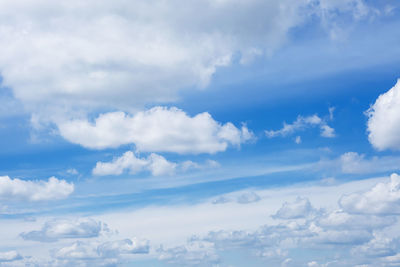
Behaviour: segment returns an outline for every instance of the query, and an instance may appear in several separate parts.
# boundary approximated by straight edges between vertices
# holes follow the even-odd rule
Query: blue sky
[[[40,2],[22,1],[3,1],[0,6],[0,223],[3,234],[0,243],[0,266],[330,266],[398,266],[400,262],[400,176],[400,51],[400,5],[395,1],[339,0],[285,1],[246,1],[234,0],[178,1],[73,1],[55,3],[45,0]]]

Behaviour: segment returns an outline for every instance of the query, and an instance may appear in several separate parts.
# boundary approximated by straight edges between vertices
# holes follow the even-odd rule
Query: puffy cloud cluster
[[[11,201],[21,200],[36,201],[53,200],[62,199],[67,197],[74,191],[74,187],[73,183],[69,183],[64,180],[60,180],[54,177],[49,178],[48,181],[35,181],[16,179],[18,178],[13,179],[7,176],[0,176],[0,199]]]
[[[218,167],[220,165],[215,161],[209,160],[202,164],[196,163],[192,161],[185,161],[181,163],[176,163],[169,161],[162,156],[154,153],[152,153],[146,158],[138,158],[132,151],[126,151],[121,157],[115,158],[110,162],[97,162],[95,167],[93,168],[92,173],[95,175],[103,176],[108,175],[119,175],[127,171],[131,174],[135,174],[145,170],[150,171],[153,176],[166,175],[171,175],[178,171],[186,172],[186,171],[199,169],[212,168]]]
[[[247,63],[254,57],[264,54],[269,54],[286,41],[288,32],[311,18],[320,18],[323,25],[337,25],[338,13],[357,19],[369,13],[368,7],[361,0],[347,0],[330,3],[321,0],[245,1],[230,0],[226,1],[209,0],[200,2],[191,0],[182,5],[181,1],[174,0],[167,3],[159,0],[142,1],[84,1],[73,0],[65,3],[48,0],[37,2],[8,0],[0,2],[0,50],[0,67],[4,85],[11,88],[14,94],[37,118],[54,120],[65,115],[72,116],[74,111],[92,111],[99,108],[106,108],[127,110],[145,103],[163,102],[176,100],[178,89],[206,86],[218,67],[230,65],[234,55],[241,54],[241,63]]]
[[[217,255],[222,251],[246,251],[265,259],[269,265],[278,266],[301,266],[305,265],[312,266],[356,266],[364,264],[368,266],[395,266],[399,263],[400,236],[397,231],[399,224],[398,218],[399,206],[400,178],[397,174],[393,174],[388,182],[380,183],[366,191],[342,196],[339,200],[339,209],[333,210],[316,209],[307,198],[298,197],[294,202],[285,202],[273,217],[278,222],[260,227],[256,230],[228,230],[212,231],[205,235],[192,237],[188,242],[188,247],[193,242],[207,242],[209,248]],[[179,259],[183,250],[187,256],[184,246],[169,249],[170,254],[176,251],[175,259]],[[309,256],[301,257],[296,256],[299,250]],[[318,257],[323,250],[324,257]],[[175,258],[171,254],[168,258]]]
[[[229,145],[239,146],[242,143],[251,139],[253,135],[244,125],[240,130],[231,123],[221,124],[214,120],[209,113],[205,112],[192,117],[188,116],[184,111],[174,108],[156,107],[143,112],[139,112],[132,116],[128,115],[123,112],[114,112],[102,114],[92,124],[86,120],[74,120],[62,123],[59,126],[60,133],[64,138],[73,143],[79,144],[85,147],[94,149],[113,148],[126,144],[135,144],[137,150],[147,152],[174,152],[183,154],[214,153],[226,150]]]
[[[38,230],[25,233],[21,233],[21,237],[26,240],[30,240],[42,242],[53,242],[58,240],[67,238],[71,239],[76,238],[88,238],[97,237],[103,232],[109,232],[108,226],[103,223],[90,218],[81,218],[74,220],[55,220],[46,222],[43,226],[41,230]]]
[[[271,138],[279,136],[285,136],[290,135],[296,132],[304,130],[311,127],[319,127],[321,132],[320,135],[323,137],[330,138],[335,137],[335,133],[334,129],[327,124],[327,122],[316,115],[304,117],[299,115],[296,120],[291,124],[283,123],[283,128],[279,130],[266,130],[265,133],[268,138]],[[301,141],[300,137],[296,137],[296,143],[300,143]]]
[[[161,246],[158,250],[159,256],[159,260],[165,261],[172,264],[182,266],[218,266],[220,259],[219,255],[217,254],[213,243],[211,242],[196,240],[190,240],[186,245],[165,249]]]
[[[389,183],[380,183],[367,192],[357,193],[346,195],[341,198],[339,202],[342,208],[346,211],[354,213],[367,214],[392,215],[396,215],[400,214],[400,176],[396,174],[392,174]]]
[[[368,137],[370,142],[376,149],[381,150],[389,149],[400,150],[400,80],[398,80],[394,87],[379,96],[375,102],[366,113],[369,117],[367,125],[369,134]]]

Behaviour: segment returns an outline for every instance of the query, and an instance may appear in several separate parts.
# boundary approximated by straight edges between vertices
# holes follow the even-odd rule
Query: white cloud
[[[97,162],[92,171],[93,174],[101,176],[108,175],[119,175],[127,171],[131,174],[135,174],[144,171],[149,171],[153,176],[168,175],[173,175],[176,171],[180,171],[184,172],[198,169],[215,168],[219,166],[218,162],[211,160],[207,160],[203,165],[192,161],[185,161],[181,163],[176,163],[169,161],[162,156],[154,153],[152,153],[146,158],[139,158],[131,151],[126,151],[121,157],[115,158],[110,162]]]
[[[108,232],[109,230],[107,226],[99,221],[89,218],[81,218],[74,220],[55,220],[46,222],[43,226],[41,230],[21,233],[21,237],[26,240],[30,240],[42,242],[52,242],[56,241],[60,239],[69,238],[88,238],[97,237],[103,232]]]
[[[132,239],[116,240],[99,243],[100,242],[87,242],[77,241],[72,244],[53,251],[54,257],[58,259],[68,260],[72,263],[77,260],[93,261],[92,262],[93,265],[95,261],[100,261],[110,259],[114,259],[117,263],[121,256],[131,254],[148,254],[150,246],[149,245],[149,241],[135,238]]]
[[[285,136],[290,135],[296,132],[304,130],[311,127],[319,127],[321,131],[321,136],[323,137],[330,138],[335,137],[335,133],[334,129],[327,125],[326,121],[322,119],[316,115],[304,117],[299,115],[296,120],[291,124],[283,123],[283,128],[279,130],[266,130],[265,133],[268,138],[271,138],[279,136]],[[296,142],[297,144],[297,137]]]
[[[365,192],[356,193],[348,195],[343,196],[339,201],[340,205],[345,211],[354,213],[371,214],[392,215],[396,214],[400,214],[400,176],[396,174],[392,174],[389,182],[385,183],[379,183],[369,191]]]
[[[285,202],[282,206],[276,213],[273,217],[279,219],[289,219],[306,218],[312,215],[316,214],[317,211],[312,207],[310,201],[306,198],[297,197],[297,199],[293,202]]]
[[[148,240],[144,240],[135,238],[129,239],[120,240],[105,242],[98,246],[97,250],[101,256],[106,257],[115,257],[121,254],[145,254],[149,253],[150,246]]]
[[[296,144],[300,144],[302,141],[300,136],[296,136],[295,141]]]
[[[191,266],[189,265],[198,266],[213,266],[219,262],[220,258],[216,252],[213,243],[205,241],[189,241],[188,243],[182,246],[174,247],[166,249],[162,247],[158,248],[159,259],[175,265],[182,266]]]
[[[214,153],[227,150],[228,145],[238,146],[252,138],[252,135],[244,125],[240,130],[229,122],[223,125],[215,121],[208,112],[198,114],[193,117],[188,116],[184,111],[176,108],[156,107],[143,112],[139,112],[132,116],[126,114],[122,112],[113,112],[100,115],[93,124],[85,120],[74,120],[62,123],[59,126],[60,133],[64,138],[73,143],[79,144],[87,148],[100,149],[111,147],[117,147],[126,144],[135,144],[137,150],[147,152],[175,152],[183,154]]]
[[[20,260],[24,258],[16,251],[14,250],[11,251],[4,252],[0,252],[0,263],[6,262],[10,262]]]
[[[359,154],[355,152],[348,152],[341,155],[340,160],[341,168],[343,173],[357,174],[366,173],[376,173],[386,171],[394,171],[400,169],[400,157],[385,156],[387,157],[374,157],[370,159],[366,159],[364,154]]]
[[[376,149],[381,150],[389,149],[400,150],[400,78],[394,87],[379,96],[375,102],[366,113],[369,117],[367,125],[369,134],[368,137],[370,142]]]
[[[237,197],[237,202],[241,204],[246,204],[260,201],[261,199],[261,197],[254,192],[247,192],[242,194]]]
[[[62,199],[68,197],[74,190],[74,185],[65,181],[66,180],[60,180],[54,177],[49,178],[48,181],[28,181],[17,179],[18,178],[13,179],[7,176],[0,176],[0,198],[5,199],[10,201],[19,200],[38,201],[51,200]]]
[[[229,65],[233,56],[239,52],[242,62],[248,62],[253,57],[263,54],[269,54],[285,42],[290,29],[300,26],[306,20],[317,17],[321,18],[324,26],[330,29],[329,25],[337,25],[338,13],[345,13],[357,18],[369,9],[359,0],[348,0],[327,4],[323,1],[287,0],[278,2],[257,0],[251,1],[189,1],[184,6],[177,0],[169,1],[167,6],[163,1],[154,0],[146,2],[116,0],[112,4],[107,1],[84,1],[73,0],[66,3],[43,0],[34,4],[29,1],[2,1],[0,5],[0,37],[0,48],[3,52],[0,57],[3,81],[36,117],[54,119],[64,115],[73,116],[74,112],[106,108],[128,110],[147,103],[175,101],[178,89],[206,86],[218,67]]]

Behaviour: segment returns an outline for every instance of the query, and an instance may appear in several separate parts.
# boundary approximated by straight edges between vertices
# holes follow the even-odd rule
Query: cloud
[[[97,162],[92,171],[93,174],[101,176],[108,175],[119,175],[127,171],[131,174],[135,174],[144,171],[149,171],[153,176],[168,175],[173,175],[177,171],[186,172],[192,170],[197,170],[209,168],[217,168],[219,165],[216,161],[208,160],[203,164],[196,163],[192,161],[185,161],[181,163],[176,163],[166,160],[163,156],[153,153],[152,153],[146,158],[139,158],[131,151],[126,151],[121,157],[115,158],[110,162]]]
[[[400,157],[385,156],[387,157],[374,157],[370,159],[366,159],[364,154],[359,154],[355,152],[347,152],[340,156],[340,160],[341,168],[343,173],[357,174],[368,173],[375,173],[387,171],[392,171],[400,169]]]
[[[54,177],[49,178],[48,181],[28,181],[17,179],[18,178],[13,179],[7,176],[0,176],[0,198],[10,201],[18,200],[39,201],[52,200],[63,199],[67,197],[74,191],[74,187],[73,183],[69,183],[64,180],[60,180]]]
[[[212,204],[222,204],[235,201],[236,203],[243,204],[248,204],[260,201],[261,197],[253,191],[248,191],[250,192],[245,192],[240,194],[224,195],[222,195],[213,200],[212,199]]]
[[[95,242],[87,242],[77,241],[70,245],[53,251],[54,258],[72,261],[77,260],[84,260],[88,261],[99,260],[115,259],[114,263],[118,261],[122,255],[133,254],[149,254],[149,241],[133,238],[134,239],[129,239],[109,241],[101,243]]]
[[[183,246],[179,246],[166,249],[160,247],[157,252],[159,253],[159,260],[165,261],[172,264],[180,266],[213,266],[219,263],[220,258],[216,252],[213,243],[205,241],[190,241]]]
[[[260,201],[261,199],[261,197],[254,192],[247,192],[242,194],[237,197],[237,202],[241,204],[246,204]]]
[[[36,118],[53,120],[99,109],[128,110],[149,103],[171,102],[177,99],[177,91],[181,89],[206,86],[218,68],[230,65],[234,56],[239,54],[243,63],[248,63],[254,57],[272,53],[286,41],[288,32],[309,20],[318,18],[329,32],[339,19],[338,14],[351,15],[346,17],[357,19],[362,15],[368,14],[368,7],[361,1],[347,0],[332,4],[321,1],[291,0],[277,1],[189,1],[183,7],[180,1],[174,0],[165,5],[163,1],[154,0],[145,2],[116,0],[112,4],[104,0],[83,2],[75,0],[64,3],[44,0],[39,3],[4,1],[0,4],[1,30],[0,50],[4,52],[0,57],[0,67],[4,85],[11,88],[14,94]]]
[[[273,218],[280,219],[292,219],[305,218],[309,216],[313,215],[317,212],[311,205],[311,204],[307,198],[303,198],[299,197],[293,202],[285,202],[282,206],[276,213],[273,217]]]
[[[115,257],[121,254],[145,254],[149,253],[150,248],[148,240],[142,240],[135,238],[131,239],[128,239],[113,241],[106,242],[99,245],[97,250],[101,256],[106,257]]]
[[[363,192],[346,195],[341,198],[339,202],[340,206],[346,211],[354,213],[367,214],[392,215],[396,215],[400,214],[400,176],[396,174],[392,174],[390,177],[390,182],[384,183],[380,183],[367,192]]]
[[[0,252],[0,263],[9,262],[11,262],[23,259],[23,258],[17,251],[13,250],[12,251],[2,252]]]
[[[103,232],[107,232],[109,231],[106,225],[100,222],[90,218],[82,218],[74,220],[55,220],[46,222],[43,226],[41,230],[21,233],[20,235],[23,239],[36,241],[43,242],[52,242],[56,241],[60,239],[71,238],[88,238],[97,237]]]
[[[400,150],[400,78],[395,85],[387,92],[380,95],[372,106],[367,111],[368,119],[367,128],[369,141],[376,149],[381,150],[389,149]]]
[[[126,144],[135,144],[137,150],[145,152],[173,152],[184,154],[214,153],[227,150],[228,145],[238,146],[252,138],[251,132],[243,125],[241,130],[237,128],[231,123],[221,124],[215,121],[208,112],[198,114],[193,117],[188,116],[184,111],[176,108],[156,107],[143,112],[139,112],[132,116],[126,114],[122,112],[114,112],[102,114],[92,124],[86,120],[76,120],[65,122],[59,125],[60,134],[67,140],[73,143],[79,144],[85,147],[95,149],[114,148]]]
[[[283,128],[279,130],[266,130],[265,133],[268,138],[271,138],[279,136],[285,136],[293,134],[296,132],[304,130],[311,127],[319,127],[321,131],[320,135],[323,137],[330,138],[335,137],[335,133],[334,129],[327,125],[326,121],[322,119],[316,115],[304,117],[299,115],[296,120],[291,124],[283,123]],[[301,142],[301,138],[298,142],[296,137],[296,144]]]

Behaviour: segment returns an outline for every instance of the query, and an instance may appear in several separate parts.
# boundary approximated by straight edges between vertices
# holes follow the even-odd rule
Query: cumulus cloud
[[[244,125],[240,130],[231,123],[221,124],[214,120],[208,112],[200,113],[193,117],[188,116],[184,111],[176,108],[155,107],[143,112],[139,112],[132,116],[126,114],[122,112],[114,112],[102,114],[92,123],[86,120],[74,120],[63,123],[59,125],[59,130],[61,135],[70,142],[78,144],[88,148],[97,149],[116,147],[126,144],[135,144],[137,150],[147,152],[175,152],[183,154],[214,153],[226,150],[229,145],[238,146],[252,138],[252,134]]]
[[[9,262],[11,262],[23,259],[23,258],[17,251],[13,250],[12,251],[2,252],[0,252],[0,263]]]
[[[386,183],[380,183],[367,192],[363,192],[346,195],[341,198],[339,202],[340,206],[346,211],[354,213],[369,214],[392,215],[400,214],[400,176],[396,174],[392,174],[390,177],[390,181]]]
[[[161,246],[158,250],[159,256],[159,260],[165,261],[169,263],[181,266],[213,266],[219,263],[220,259],[218,255],[215,250],[214,244],[210,242],[197,240],[195,241],[191,241],[184,245],[183,246],[173,247],[165,249]]]
[[[395,85],[387,92],[380,95],[375,102],[366,113],[369,116],[367,126],[369,142],[377,149],[382,150],[389,149],[400,150],[400,78]]]
[[[69,183],[64,180],[60,180],[54,177],[49,178],[48,181],[38,181],[40,180],[33,181],[17,179],[18,178],[13,179],[7,176],[0,176],[0,198],[10,201],[19,200],[37,201],[52,200],[62,199],[67,197],[74,191],[74,187],[73,183]]]
[[[118,260],[121,255],[134,254],[149,254],[149,241],[133,238],[134,239],[129,239],[109,241],[101,243],[93,242],[86,242],[78,241],[68,246],[58,249],[53,252],[55,258],[59,259],[70,260],[99,260],[114,259]]]
[[[305,218],[316,213],[317,212],[311,205],[310,201],[306,198],[303,198],[299,197],[293,202],[285,202],[282,206],[276,213],[273,217],[279,219],[292,219]]]
[[[33,231],[25,233],[25,232],[20,234],[21,237],[26,240],[30,240],[42,242],[52,242],[56,241],[60,239],[71,238],[88,238],[97,237],[103,232],[109,232],[108,226],[103,223],[90,218],[81,218],[74,220],[55,220],[46,222],[43,226],[41,230]]]
[[[210,160],[206,161],[203,165],[192,161],[185,161],[181,163],[176,163],[169,161],[162,156],[154,153],[152,153],[146,158],[139,158],[131,151],[127,151],[120,157],[115,158],[110,162],[97,162],[92,171],[93,174],[101,176],[108,175],[119,175],[127,171],[131,174],[135,174],[144,171],[149,171],[153,176],[166,175],[171,175],[178,171],[186,172],[186,171],[210,168],[215,168],[219,166],[218,162]]]
[[[121,254],[145,254],[149,253],[150,247],[148,240],[143,240],[134,238],[132,239],[128,239],[112,241],[106,242],[99,245],[97,250],[101,256],[106,257],[115,257]]]
[[[188,1],[183,7],[180,1],[169,1],[167,6],[163,1],[153,0],[145,2],[131,1],[86,1],[71,0],[66,3],[44,0],[34,4],[30,2],[2,1],[0,5],[0,37],[0,48],[3,52],[0,58],[0,67],[4,85],[11,88],[14,94],[33,113],[35,118],[55,120],[69,111],[68,116],[101,108],[128,110],[147,103],[174,101],[180,88],[205,87],[218,67],[231,64],[233,55],[240,54],[242,63],[250,62],[253,57],[271,53],[286,41],[287,34],[292,28],[300,26],[308,19],[319,17],[324,25],[337,25],[338,13],[348,14],[355,19],[368,13],[368,8],[360,0],[347,0],[328,4],[324,1],[289,0],[277,1]]]
[[[291,124],[283,123],[283,127],[279,130],[266,130],[265,133],[268,138],[271,138],[279,136],[287,136],[299,131],[303,131],[308,128],[313,127],[319,127],[321,132],[320,135],[323,137],[330,138],[335,137],[335,132],[333,128],[327,125],[326,121],[322,119],[316,115],[304,117],[299,115],[296,120]],[[296,143],[300,143],[301,139],[296,139]]]

